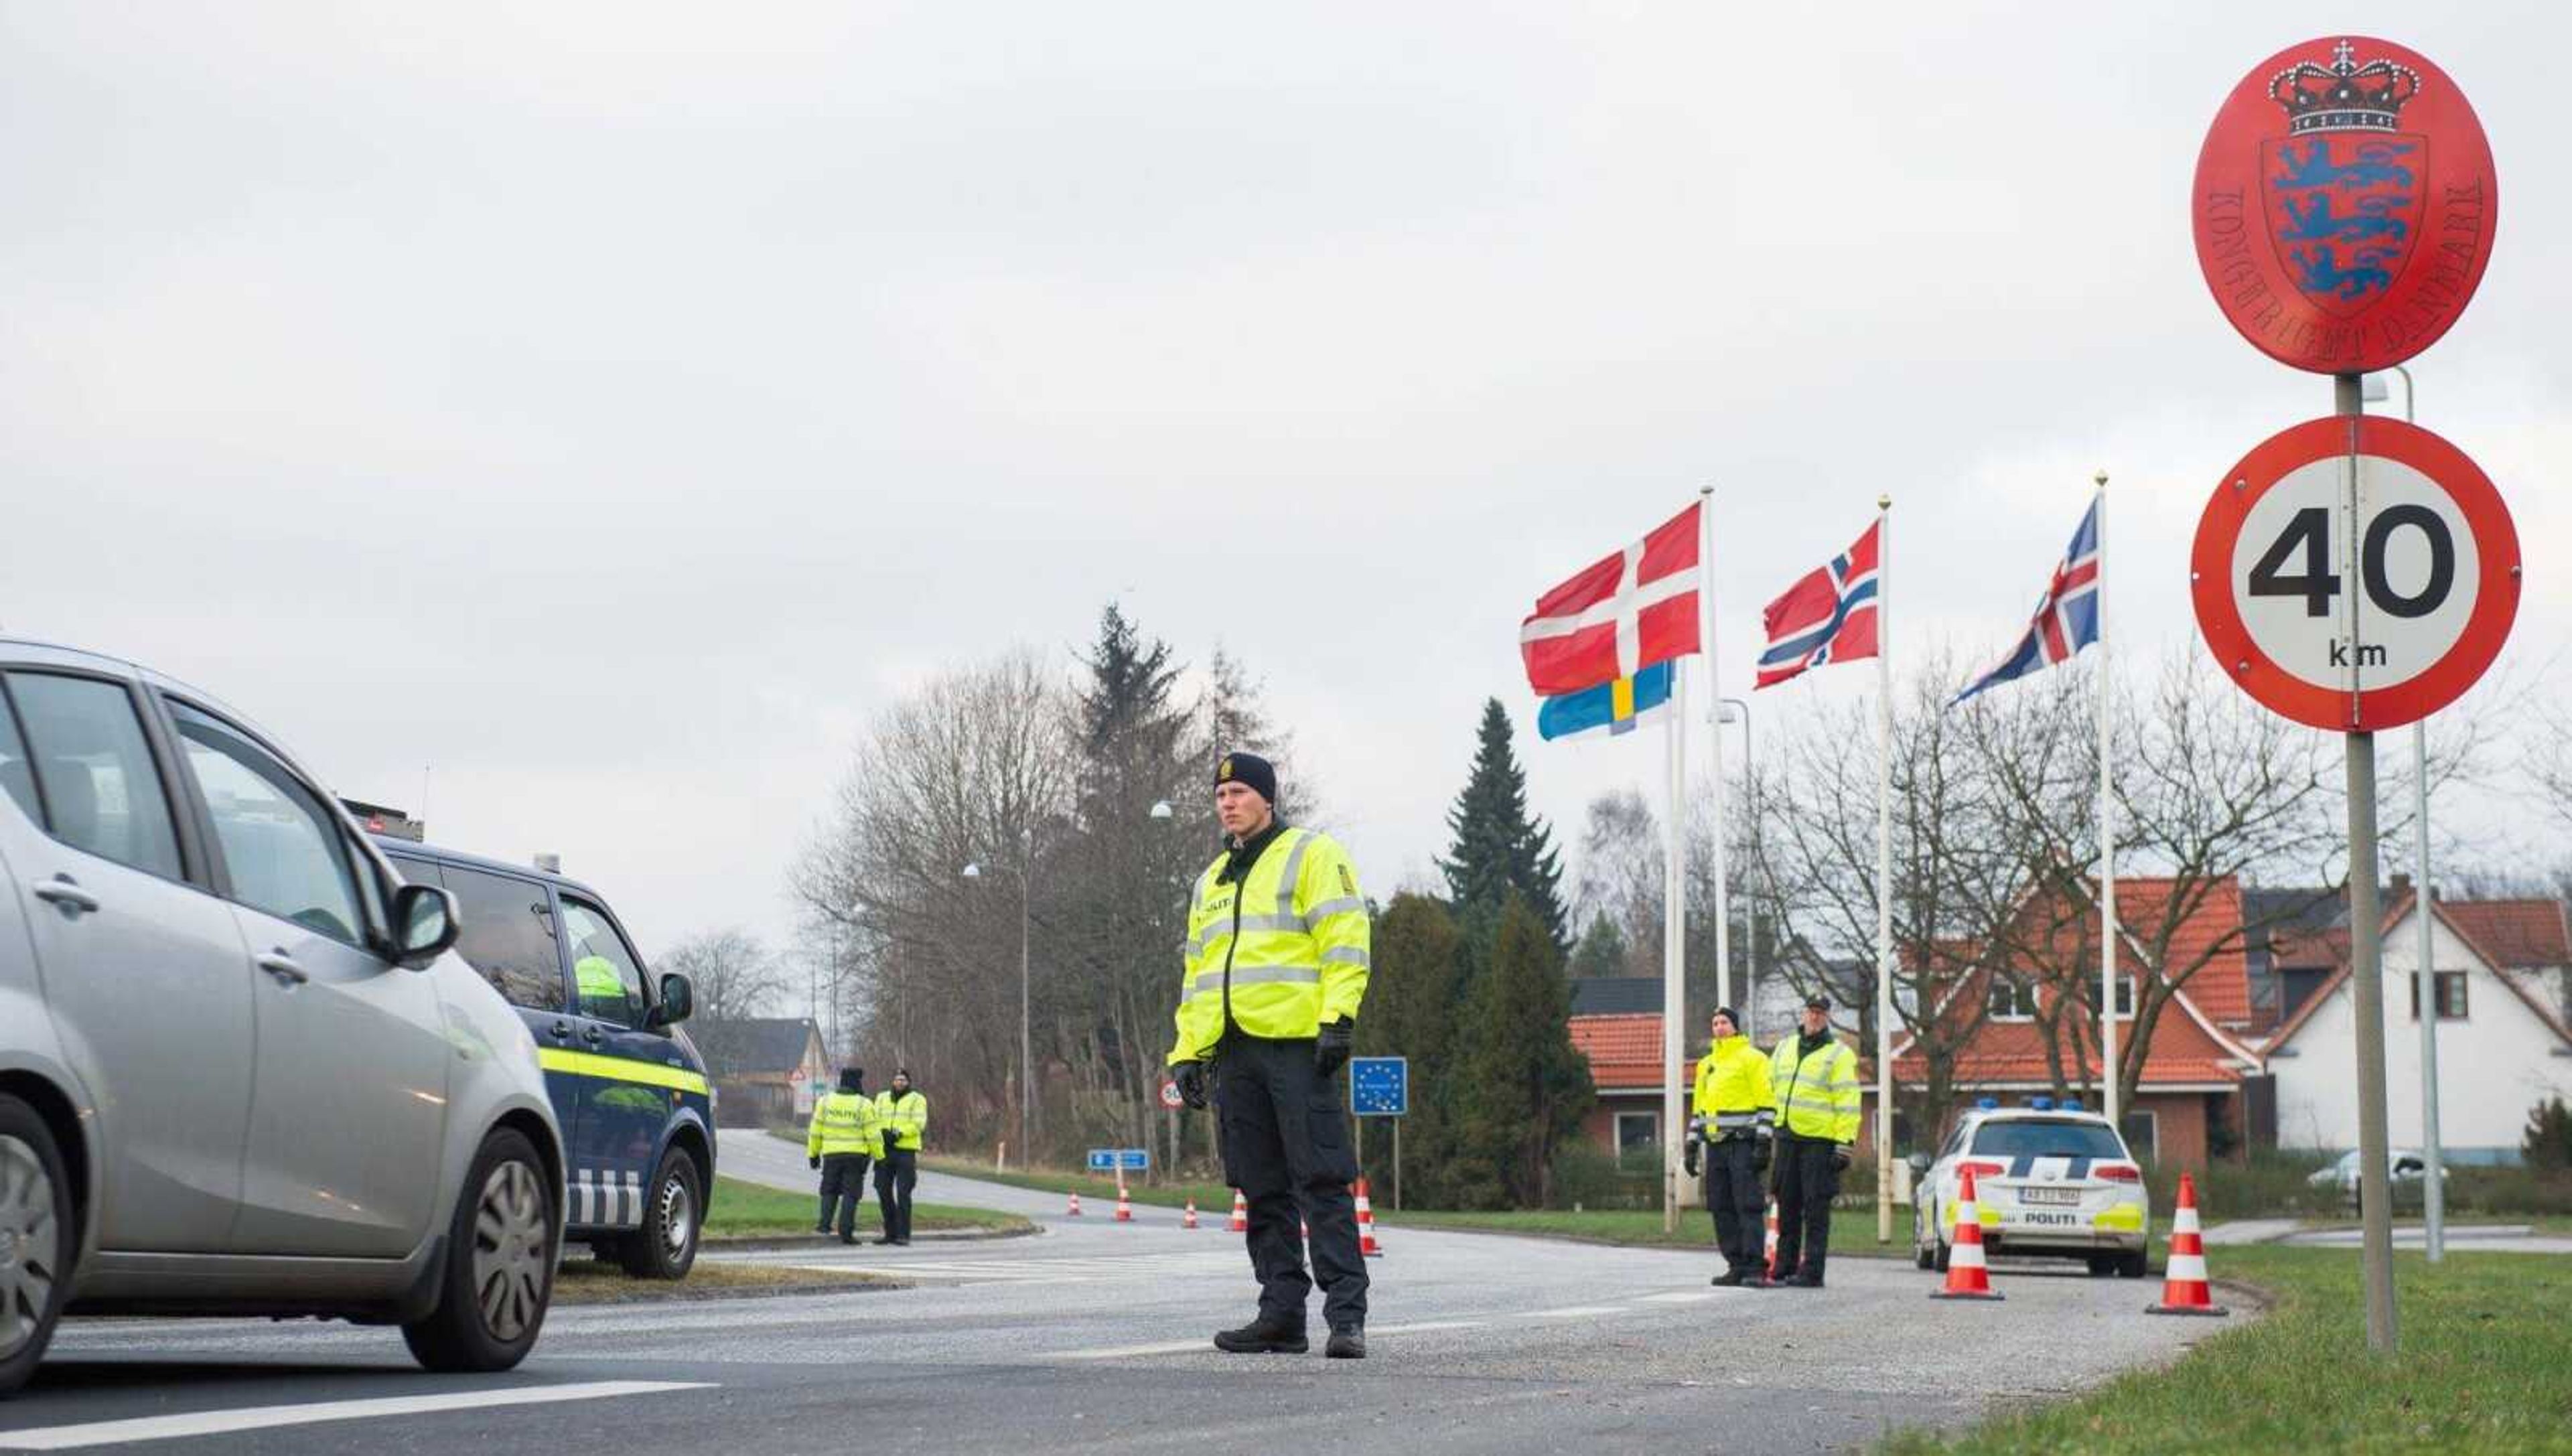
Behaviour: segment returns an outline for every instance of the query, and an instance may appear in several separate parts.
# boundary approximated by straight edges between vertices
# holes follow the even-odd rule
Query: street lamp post
[[[1745,1036],[1751,1034],[1750,1019],[1756,998],[1757,948],[1756,888],[1754,884],[1745,897],[1747,950],[1741,1005],[1736,1009],[1743,1021],[1739,1029]],[[1738,698],[1719,698],[1718,721],[1724,723],[1739,722],[1744,736],[1743,771],[1746,788],[1755,785],[1752,727],[1748,701]],[[1761,861],[1758,833],[1757,807],[1755,801],[1751,805],[1751,850],[1754,876]],[[1723,826],[1717,824],[1715,833],[1722,834]]]
[[[1015,871],[1021,891],[1020,940],[1020,967],[1021,993],[1018,1143],[1022,1166],[1028,1161],[1027,1141],[1033,1121],[1033,1075],[1031,1055],[1031,890],[1030,886],[1034,831],[1031,825],[1021,831],[1022,858]],[[967,863],[961,872],[964,879],[978,879],[982,875],[978,862]]]

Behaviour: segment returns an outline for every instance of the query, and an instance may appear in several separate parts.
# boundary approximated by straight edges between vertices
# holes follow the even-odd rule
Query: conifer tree
[[[1374,919],[1370,983],[1356,1032],[1358,1056],[1401,1056],[1408,1060],[1409,1110],[1403,1119],[1405,1200],[1412,1207],[1453,1206],[1454,1195],[1445,1172],[1453,1154],[1453,1102],[1462,1038],[1457,1003],[1462,932],[1444,903],[1426,895],[1398,894]],[[1366,1170],[1379,1186],[1378,1198],[1391,1193],[1391,1138],[1376,1135],[1384,1124],[1380,1118],[1367,1134]]]
[[[1569,1033],[1570,993],[1558,948],[1525,898],[1512,892],[1501,909],[1484,971],[1466,1016],[1468,1042],[1460,1059],[1457,1112],[1459,1155],[1453,1162],[1469,1203],[1541,1208],[1547,1200],[1553,1155],[1564,1138],[1574,1133],[1596,1096],[1587,1060],[1574,1045]]]
[[[1478,731],[1478,748],[1469,780],[1448,816],[1453,841],[1448,857],[1440,862],[1458,912],[1470,922],[1486,922],[1500,911],[1512,891],[1522,896],[1559,957],[1568,948],[1567,919],[1560,895],[1561,865],[1548,827],[1529,817],[1525,775],[1514,755],[1510,718],[1497,698],[1487,702]]]

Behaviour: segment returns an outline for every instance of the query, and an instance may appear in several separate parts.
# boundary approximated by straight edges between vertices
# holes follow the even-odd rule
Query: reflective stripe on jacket
[[[1797,1057],[1799,1038],[1791,1033],[1777,1044],[1770,1057],[1771,1091],[1784,1127],[1796,1136],[1847,1143],[1855,1140],[1861,1119],[1861,1091],[1854,1054],[1838,1040],[1829,1041],[1806,1057]]]
[[[1343,849],[1326,835],[1291,827],[1280,831],[1239,883],[1221,880],[1230,855],[1219,855],[1199,879],[1192,901],[1171,1065],[1210,1057],[1228,1024],[1251,1036],[1270,1039],[1314,1039],[1322,1023],[1357,1016],[1367,986],[1371,964],[1371,927],[1351,862]]]
[[[1707,1129],[1717,1138],[1734,1131],[1753,1130],[1773,1123],[1774,1103],[1769,1063],[1744,1036],[1737,1035],[1717,1041],[1697,1065],[1691,1111],[1706,1120]]]
[[[880,1116],[875,1100],[860,1092],[834,1091],[818,1099],[808,1134],[808,1156],[860,1153],[872,1155],[880,1151]]]
[[[896,1131],[895,1148],[918,1151],[922,1146],[928,1118],[928,1105],[924,1094],[915,1090],[898,1096],[888,1089],[877,1095],[876,1103],[881,1122]]]

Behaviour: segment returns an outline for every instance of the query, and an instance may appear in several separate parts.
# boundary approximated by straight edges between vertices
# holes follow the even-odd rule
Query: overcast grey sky
[[[1746,691],[1760,603],[1862,529],[1879,489],[1895,494],[1896,652],[1995,653],[2013,636],[2076,520],[2093,467],[2112,470],[2112,627],[2138,656],[2188,639],[2187,540],[2217,475],[2267,433],[2328,409],[2327,381],[2269,363],[2226,326],[2197,275],[2186,200],[2203,129],[2242,74],[2318,24],[2307,5],[2015,6],[298,5],[0,4],[0,625],[132,656],[211,687],[282,734],[347,795],[418,806],[441,841],[514,859],[545,849],[606,888],[649,948],[724,921],[782,930],[782,870],[870,713],[941,668],[1021,639],[1070,657],[1110,597],[1197,659],[1220,639],[1263,678],[1373,887],[1426,874],[1486,695],[1511,705],[1538,802],[1569,837],[1594,792],[1658,777],[1657,744],[1537,745],[1515,632],[1536,593],[1715,485],[1723,690]],[[2546,553],[2567,538],[2572,223],[2561,90],[2572,21],[2559,6],[2346,4],[2327,19],[2420,48],[2466,88],[2494,142],[2502,189],[2494,262],[2463,322],[2418,362],[2422,420],[2471,451],[2508,494],[2532,565],[2507,667],[2536,681],[2564,641],[2572,597]],[[1873,679],[1853,666],[1759,698],[1763,732]]]

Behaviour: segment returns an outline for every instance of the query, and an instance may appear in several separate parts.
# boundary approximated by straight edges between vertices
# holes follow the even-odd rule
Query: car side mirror
[[[1931,1165],[1931,1159],[1926,1153],[1914,1152],[1906,1157],[1906,1162],[1916,1177],[1925,1176]]]
[[[660,1004],[651,1010],[647,1018],[647,1026],[655,1028],[674,1024],[687,1020],[693,1012],[693,990],[691,981],[683,974],[671,973],[660,980]]]
[[[394,927],[394,963],[410,969],[423,970],[454,945],[460,932],[460,910],[455,896],[444,888],[412,884],[397,888],[389,911]]]

